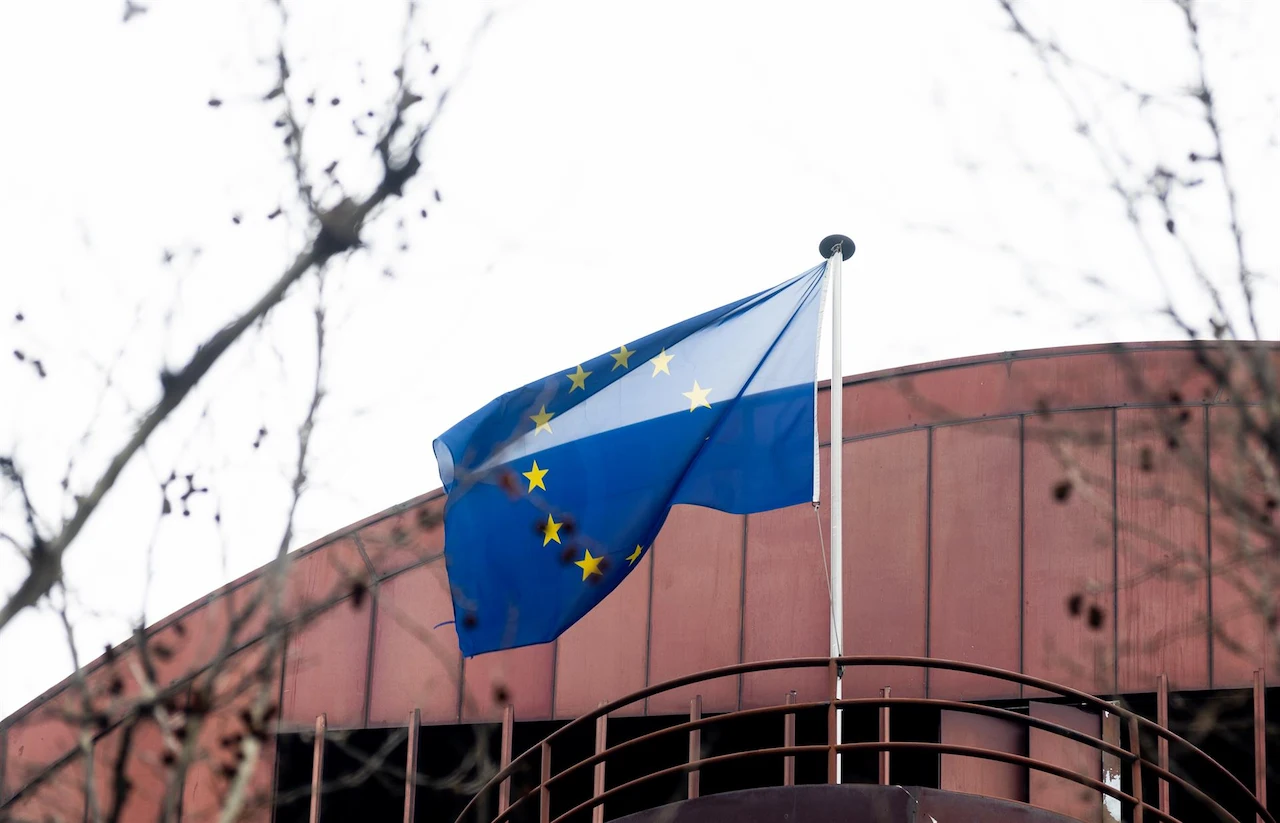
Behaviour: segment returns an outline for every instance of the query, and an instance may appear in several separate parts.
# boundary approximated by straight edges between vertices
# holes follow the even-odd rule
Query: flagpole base
[[[819,244],[819,251],[823,259],[829,259],[835,252],[838,247],[843,260],[847,261],[855,252],[855,244],[849,237],[837,234],[826,236]]]

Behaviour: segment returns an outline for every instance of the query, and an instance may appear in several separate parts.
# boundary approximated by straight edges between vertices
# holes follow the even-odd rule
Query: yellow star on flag
[[[661,371],[669,375],[671,374],[668,367],[669,362],[675,357],[672,355],[667,355],[663,347],[659,355],[649,361],[654,364],[654,370],[652,376],[656,377]]]
[[[628,350],[625,344],[620,347],[619,351],[610,355],[616,362],[611,371],[621,367],[629,369],[629,357],[635,354],[635,350]]]
[[[543,479],[549,470],[539,468],[536,460],[534,460],[531,471],[522,473],[524,477],[528,479],[529,483],[528,492],[532,492],[536,488],[540,488],[545,491],[546,489]]]
[[[600,575],[604,573],[599,569],[603,556],[599,557],[592,556],[589,549],[584,549],[585,555],[583,559],[579,561],[575,561],[575,564],[583,570],[582,580],[586,581],[591,574]]]
[[[590,376],[593,372],[583,370],[581,365],[579,364],[575,373],[566,375],[572,382],[570,393],[575,390],[580,389],[585,390],[585,384],[586,378]]]
[[[626,557],[629,565],[633,565],[640,557],[643,550],[641,545],[637,544],[634,551]]]
[[[547,522],[544,528],[544,547],[553,540],[559,544],[561,541],[558,535],[559,529],[563,526],[563,522],[558,523],[554,521],[553,516],[549,514]]]
[[[701,407],[711,408],[711,404],[707,400],[707,394],[713,389],[700,387],[697,381],[695,380],[691,391],[683,393],[683,396],[690,399],[691,404],[690,411],[694,411],[696,408]]]
[[[545,429],[549,433],[553,433],[549,423],[554,414],[553,412],[547,412],[544,404],[539,413],[529,417],[536,425],[534,435]]]

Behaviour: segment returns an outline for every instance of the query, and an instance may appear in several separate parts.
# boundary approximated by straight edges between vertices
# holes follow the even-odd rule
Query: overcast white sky
[[[372,251],[330,271],[324,298],[333,322],[315,459],[296,546],[439,485],[430,440],[491,397],[691,315],[781,281],[816,263],[818,239],[837,231],[858,241],[845,290],[845,373],[994,351],[1178,335],[1151,312],[1163,295],[1073,118],[1024,43],[1011,36],[994,0],[732,2],[543,0],[424,0],[421,28],[442,68],[434,82],[415,64],[420,89],[456,80],[469,52],[469,67],[425,153],[426,173],[376,229]],[[290,194],[273,106],[263,105],[280,19],[265,0],[157,0],[126,25],[115,3],[20,3],[4,10],[0,38],[0,454],[16,455],[49,524],[69,510],[58,482],[73,455],[72,492],[84,489],[157,393],[159,368],[183,363],[198,341],[249,304],[299,249],[298,214],[266,219]],[[270,559],[279,540],[295,442],[315,364],[309,328],[316,283],[310,279],[268,323],[238,346],[129,470],[67,559],[83,652],[91,659],[143,612],[152,621]],[[358,193],[373,167],[349,124],[385,99],[400,46],[401,3],[310,0],[293,10],[287,41],[297,96],[317,91],[307,142],[315,170],[339,158],[338,176]],[[1232,2],[1206,8],[1212,73],[1232,114],[1225,125],[1246,171],[1239,180],[1256,266],[1276,270],[1276,150],[1279,6]],[[1151,0],[1028,1],[1027,18],[1049,26],[1087,61],[1161,94],[1189,85],[1193,69],[1173,4]],[[1183,102],[1137,109],[1108,82],[1094,81],[1073,90],[1140,163],[1156,157],[1185,172],[1187,148],[1210,149]],[[7,715],[71,670],[52,613],[26,614],[0,633],[0,716]],[[1219,190],[1206,183],[1202,202],[1188,205],[1201,251],[1215,268],[1228,261]],[[191,499],[192,517],[159,519],[159,483],[173,468],[211,491]],[[24,564],[0,543],[0,595],[17,586]],[[15,532],[15,497],[0,490],[0,528]],[[1197,292],[1173,278],[1180,304],[1203,317]],[[471,53],[470,38],[489,7],[499,13]]]

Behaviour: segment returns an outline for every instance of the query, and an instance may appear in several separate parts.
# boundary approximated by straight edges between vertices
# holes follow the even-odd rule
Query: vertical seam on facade
[[[369,574],[371,581],[375,580],[377,576],[375,569],[360,537],[358,531],[352,533],[351,537],[362,559]]]
[[[739,613],[739,642],[738,646],[739,656],[739,663],[745,662],[745,619],[746,613],[745,604],[748,540],[748,515],[743,514],[742,519],[742,542]],[[745,675],[739,673],[737,677],[738,692],[737,703],[738,709],[742,710]]]
[[[282,630],[283,634],[280,655],[280,677],[278,691],[279,698],[277,716],[282,721],[285,714],[283,705],[284,699],[285,684],[287,675],[286,669],[287,665],[287,651],[289,643],[289,632],[287,628]]]
[[[1205,525],[1206,551],[1206,614],[1208,682],[1208,689],[1214,689],[1214,640],[1213,575],[1213,555],[1211,494],[1211,470],[1210,459],[1211,453],[1210,406],[1203,405],[1204,455]]]
[[[456,716],[458,725],[463,722],[463,711],[465,688],[465,662],[466,658],[460,655],[458,667],[458,690],[456,704]]]
[[[1112,661],[1113,675],[1112,692],[1119,695],[1119,624],[1120,620],[1119,601],[1119,560],[1118,487],[1118,407],[1111,407],[1111,456],[1113,559],[1112,567],[1113,579],[1112,588],[1113,626],[1112,630],[1113,638]]]
[[[369,577],[370,611],[370,623],[366,661],[365,693],[362,708],[363,726],[368,729],[371,709],[372,682],[374,674],[374,657],[379,587],[376,570],[368,554],[358,531],[351,533],[351,538],[361,557]]]
[[[649,582],[647,598],[646,621],[645,660],[644,685],[646,689],[650,685],[652,648],[652,627],[654,584],[656,561],[657,538],[656,535],[650,549]],[[648,717],[650,700],[645,698],[642,715]]]
[[[551,674],[550,687],[551,691],[549,704],[550,708],[549,720],[555,720],[556,716],[556,698],[558,678],[558,661],[559,637],[557,637],[552,645]]]
[[[1019,416],[1019,541],[1019,584],[1018,593],[1019,671],[1026,674],[1025,657],[1025,487],[1025,424],[1026,418],[1025,414]],[[1023,684],[1019,683],[1018,692],[1020,699],[1026,693]]]
[[[928,426],[926,438],[926,465],[925,556],[926,563],[925,576],[925,639],[924,647],[925,657],[931,657],[932,569],[932,538],[933,454],[934,426]],[[924,691],[926,699],[930,694],[931,669],[926,667],[924,671]]]
[[[288,629],[283,630],[280,658],[277,712],[272,793],[273,798],[278,797],[279,787],[279,774],[281,766],[280,749],[280,726],[283,722],[284,714],[283,698],[286,673],[286,668],[288,641]],[[272,802],[271,819],[274,823],[276,816],[276,803]]]
[[[368,645],[366,657],[366,667],[365,690],[363,705],[363,721],[365,729],[369,727],[373,679],[374,677],[375,647],[377,624],[377,615],[379,603],[379,586],[376,582],[371,584],[370,597],[370,611]]]

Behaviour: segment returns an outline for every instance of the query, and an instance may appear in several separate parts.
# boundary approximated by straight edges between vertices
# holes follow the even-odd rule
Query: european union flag
[[[553,640],[611,592],[647,552],[674,503],[695,504],[741,515],[811,501],[815,488],[816,415],[815,400],[816,359],[825,266],[820,265],[780,285],[677,324],[496,398],[440,436],[433,444],[448,497],[445,509],[445,552],[460,645],[465,656]]]

